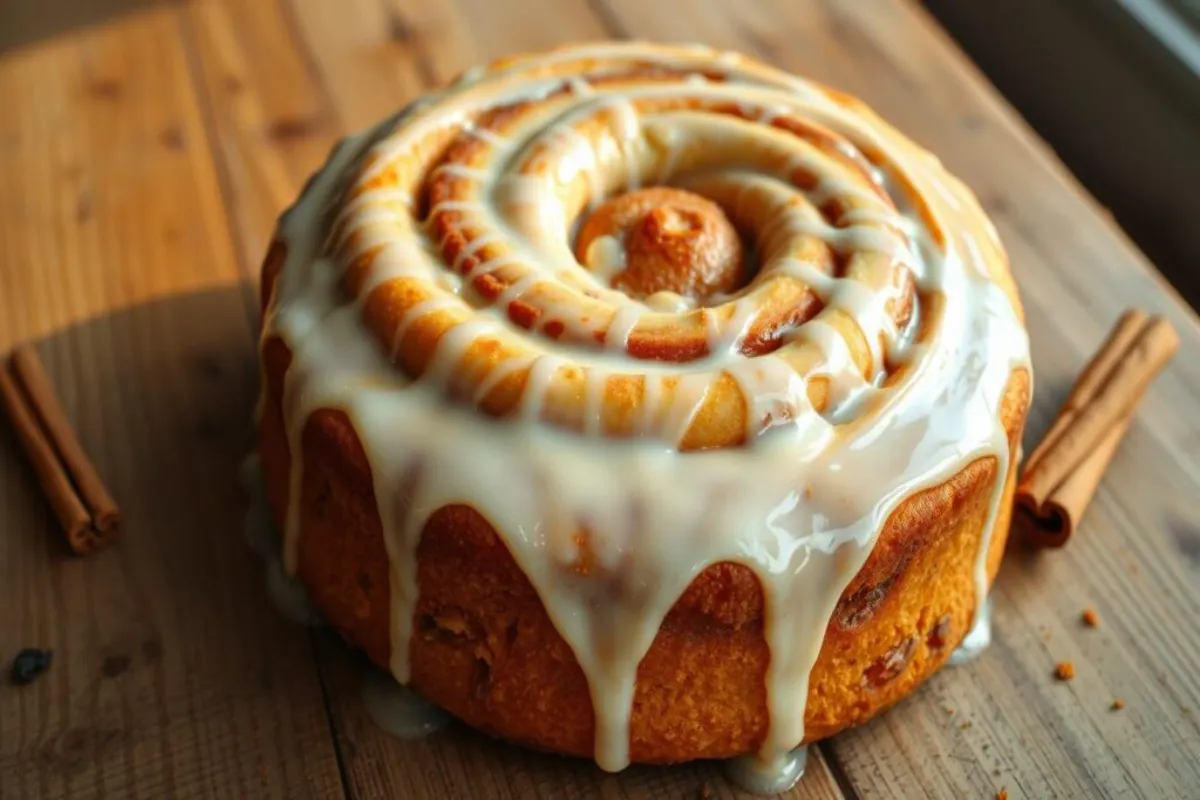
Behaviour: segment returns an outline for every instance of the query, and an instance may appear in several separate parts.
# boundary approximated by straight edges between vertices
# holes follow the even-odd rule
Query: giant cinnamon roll
[[[263,270],[261,456],[273,513],[284,534],[284,562],[343,636],[405,684],[477,729],[536,748],[594,758],[602,766],[746,756],[778,766],[794,748],[865,720],[902,697],[943,664],[981,612],[1007,536],[1015,452],[1030,397],[1031,376],[1020,305],[1000,242],[973,195],[938,162],[853,98],[727,52],[636,43],[587,45],[506,59],[464,77],[337,148],[281,221]]]

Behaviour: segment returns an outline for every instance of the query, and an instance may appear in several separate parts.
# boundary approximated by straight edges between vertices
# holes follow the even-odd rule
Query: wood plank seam
[[[238,270],[249,290],[240,292],[251,332],[257,330],[259,314],[256,305],[256,293],[253,287],[255,279],[250,264],[246,263],[244,233],[235,222],[235,214],[232,203],[233,185],[228,161],[222,154],[220,131],[217,125],[213,102],[207,91],[199,66],[200,57],[195,39],[195,32],[188,23],[184,8],[174,12],[189,78],[198,101],[198,110],[205,135],[205,142],[217,180],[225,226],[235,243],[234,252]]]
[[[392,41],[403,48],[405,52],[411,55],[414,68],[420,81],[426,89],[435,89],[441,81],[433,62],[425,46],[424,39],[399,8],[384,0],[378,0],[383,13],[389,24],[389,34]]]
[[[307,632],[310,644],[310,651],[316,667],[326,721],[332,741],[332,745],[340,780],[343,797],[351,800],[358,797],[347,766],[337,725],[333,700],[330,689],[330,679],[319,655],[320,640],[316,632],[311,629]]]
[[[344,134],[346,126],[338,111],[337,104],[333,102],[333,94],[329,86],[328,76],[321,67],[319,61],[308,44],[299,21],[294,0],[277,0],[279,11],[287,26],[290,41],[295,45],[308,73],[320,90],[322,103],[330,117],[337,123],[337,129]],[[314,164],[314,170],[320,165]]]
[[[256,285],[257,272],[245,259],[246,244],[243,231],[233,223],[232,198],[235,191],[231,177],[231,162],[222,144],[212,97],[202,76],[199,61],[202,57],[191,22],[181,11],[178,22],[191,78],[200,101],[202,117],[207,134],[209,151],[219,177],[223,206],[232,235],[238,240],[238,267],[245,279],[240,293],[247,310],[251,331],[258,330],[259,320]],[[317,634],[310,631],[308,636],[322,697],[322,705],[336,763],[343,797],[350,798],[357,796],[346,762],[342,740],[339,734],[328,673],[317,653],[323,646]],[[321,95],[321,103],[343,133],[345,127],[332,100],[326,75],[317,62],[301,30],[293,3],[288,0],[279,0],[279,10],[289,29],[290,38]],[[392,14],[392,19],[403,25],[397,14]]]
[[[196,33],[185,14],[185,10],[179,9],[176,16],[190,79],[200,106],[199,111],[204,128],[207,147],[217,178],[227,227],[238,245],[235,249],[238,268],[244,279],[239,289],[251,333],[249,344],[252,349],[256,349],[257,343],[254,336],[260,325],[256,283],[257,269],[246,263],[244,233],[234,222],[232,199],[234,190],[229,159],[222,146],[212,98],[203,79],[199,64],[201,56],[196,40]],[[316,652],[319,645],[315,633],[309,630],[306,634],[322,697],[322,705],[328,733],[338,771],[342,798],[351,798],[355,796],[346,765],[335,723],[327,677]],[[323,99],[330,112],[334,114],[327,88],[308,51],[300,46],[306,62],[323,94]],[[291,15],[285,12],[292,4],[282,0],[286,18],[291,19]],[[294,28],[292,34],[298,34],[298,29]],[[304,40],[296,38],[298,44]]]
[[[625,25],[619,16],[605,0],[585,0],[585,5],[600,25],[613,39],[629,39],[633,38],[631,31]]]
[[[846,800],[860,800],[861,796],[853,784],[845,767],[832,745],[832,741],[822,741],[815,745],[825,765],[828,772],[832,777],[836,788]]]

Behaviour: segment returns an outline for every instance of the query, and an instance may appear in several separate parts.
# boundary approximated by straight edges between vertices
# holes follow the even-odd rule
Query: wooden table
[[[1182,333],[1184,348],[1147,397],[1076,539],[1062,552],[1009,555],[995,590],[996,642],[984,657],[965,669],[947,669],[889,714],[820,746],[794,797],[992,797],[1003,786],[1011,797],[1200,797],[1200,330],[1195,317],[922,11],[901,0],[733,3],[632,0],[457,0],[195,0],[187,2],[20,0],[0,15],[0,347],[36,339],[84,441],[124,508],[126,523],[121,544],[89,559],[70,558],[11,434],[0,432],[0,660],[31,644],[55,649],[54,668],[31,687],[0,687],[0,796],[7,798],[169,797],[620,798],[735,796],[712,764],[605,775],[589,764],[538,756],[456,729],[416,744],[389,739],[365,720],[357,690],[362,661],[328,632],[299,630],[281,619],[263,596],[262,566],[241,541],[237,465],[252,443],[251,410],[256,390],[254,280],[274,219],[340,134],[367,124],[468,65],[506,52],[601,36],[698,40],[751,53],[858,94],[941,157],[979,192],[1009,247],[1027,306],[1038,382],[1028,440],[1041,435],[1077,370],[1124,306],[1135,304],[1167,315]],[[1073,682],[1052,678],[1058,660],[1075,662]],[[1081,626],[1080,611],[1089,605],[1100,613],[1099,629]]]

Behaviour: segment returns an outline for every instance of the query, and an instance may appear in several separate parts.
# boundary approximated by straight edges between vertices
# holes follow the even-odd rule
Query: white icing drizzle
[[[596,720],[595,758],[608,771],[626,767],[636,671],[668,611],[695,577],[715,562],[740,562],[757,573],[765,600],[764,636],[772,654],[766,682],[770,729],[759,752],[733,769],[752,787],[780,788],[800,774],[809,676],[838,598],[863,565],[892,510],[912,494],[947,480],[977,458],[995,458],[997,475],[976,567],[976,614],[983,619],[987,586],[986,559],[1010,459],[998,408],[1012,372],[1028,366],[1028,339],[1007,294],[989,277],[989,265],[1004,256],[974,197],[926,154],[868,112],[834,101],[818,86],[738,57],[697,48],[614,43],[557,51],[465,78],[425,102],[338,147],[277,230],[288,251],[264,325],[263,341],[280,336],[293,352],[282,403],[292,463],[283,565],[294,573],[300,535],[301,435],[312,411],[329,407],[346,413],[369,459],[390,568],[392,675],[405,683],[417,590],[415,549],[429,514],[448,504],[467,502],[490,521],[533,586],[588,680]],[[588,205],[616,190],[675,177],[739,198],[738,207],[759,210],[760,279],[732,296],[725,316],[706,311],[709,357],[682,365],[636,360],[624,352],[637,326],[697,312],[692,301],[667,294],[639,302],[624,297],[570,258],[569,226],[562,199],[577,175],[586,183]],[[409,311],[401,326],[439,310],[468,316],[443,334],[421,379],[408,379],[361,322],[366,292],[347,300],[337,288],[345,264],[328,256],[326,214],[367,151],[373,160],[354,180],[362,187],[408,157],[425,136],[453,126],[491,148],[486,166],[440,169],[472,186],[465,199],[441,200],[430,215],[453,211],[486,232],[449,266],[405,202],[418,186],[389,188],[378,204],[361,197],[339,215],[365,243],[395,243],[367,286],[403,275],[426,279],[434,298]],[[566,328],[562,342],[510,324],[501,303],[477,309],[434,279],[487,245],[498,251],[471,275],[518,271],[504,298],[534,301],[551,285],[576,298],[585,286],[612,309],[605,319],[574,319],[571,301],[545,309]],[[525,354],[493,369],[475,392],[476,403],[514,370],[529,370],[517,414],[500,422],[446,398],[446,388],[470,346],[482,336],[495,337]],[[769,275],[805,281],[824,303],[819,317],[791,332],[773,355],[750,358],[740,352]],[[738,105],[753,119],[802,118],[829,131],[850,157],[872,152],[871,189],[850,179],[845,169],[786,131],[702,111],[653,111],[653,103],[683,96]],[[750,408],[746,446],[682,453],[678,449],[720,376],[733,376]],[[946,297],[929,336],[913,344],[911,331],[897,331],[886,306],[896,292],[885,280],[897,263],[909,270],[921,292]],[[607,378],[619,374],[646,375],[636,438],[605,437],[601,415]],[[607,66],[657,63],[679,71],[722,70],[726,80],[588,82],[575,66],[583,60]],[[585,371],[583,430],[565,432],[545,422],[550,386],[569,369]],[[830,275],[798,256],[802,242],[813,238],[862,260],[862,274]],[[872,363],[865,377],[830,319],[841,312],[853,318],[867,340]],[[473,122],[482,111],[519,100],[540,103],[501,134]],[[807,399],[808,380],[816,375],[830,380],[831,404],[819,415]],[[593,565],[586,578],[569,569],[580,557],[577,533],[585,522]],[[849,209],[837,226],[813,210],[831,198]],[[795,167],[819,178],[809,198],[789,181]],[[884,386],[885,358],[908,369],[901,379]],[[901,185],[921,193],[933,223],[917,212]],[[588,137],[576,125],[607,119],[607,129]],[[604,347],[582,345],[595,330],[606,330]]]
[[[990,646],[992,638],[991,618],[992,614],[992,601],[990,596],[984,601],[981,612],[977,613],[967,634],[949,658],[947,663],[953,666],[959,666],[970,662],[977,658]]]
[[[267,502],[260,462],[257,454],[252,454],[243,461],[240,472],[240,480],[249,500],[244,522],[244,533],[248,546],[264,560],[267,594],[280,614],[291,622],[310,626],[322,624],[322,617],[312,606],[302,582],[284,570],[281,554],[281,539],[272,519]]]
[[[586,264],[591,271],[607,284],[617,275],[623,272],[626,266],[626,255],[623,243],[616,237],[609,235],[605,235],[596,238],[589,246],[586,256]]]
[[[610,350],[621,352],[627,350],[629,337],[645,312],[642,308],[635,305],[625,305],[618,309],[607,329],[605,343]]]
[[[695,307],[695,301],[690,298],[668,291],[659,291],[646,297],[644,301],[645,305],[652,310],[666,312],[681,312],[689,310]]]

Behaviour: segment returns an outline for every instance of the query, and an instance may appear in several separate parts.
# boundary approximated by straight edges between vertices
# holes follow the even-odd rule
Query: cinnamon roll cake
[[[332,626],[395,679],[482,732],[542,750],[594,758],[602,768],[742,756],[780,769],[794,749],[866,720],[905,696],[943,665],[981,613],[1007,537],[1016,452],[1030,399],[1031,373],[1021,307],[998,235],[971,192],[936,160],[854,98],[738,55],[698,47],[606,42],[508,58],[470,73],[337,147],[280,221],[262,275],[260,454],[272,513],[283,534],[283,559]]]

